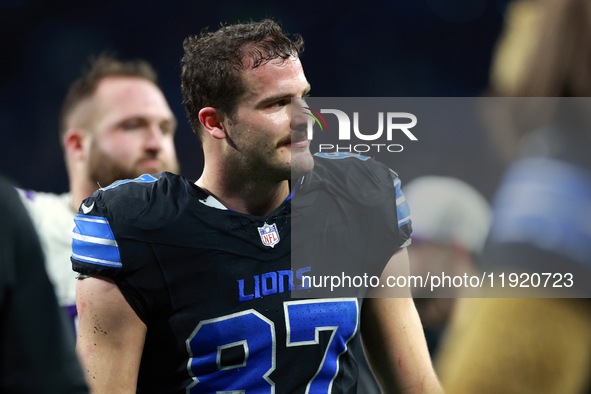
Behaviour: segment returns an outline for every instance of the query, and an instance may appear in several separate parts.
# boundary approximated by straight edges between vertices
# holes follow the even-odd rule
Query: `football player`
[[[71,255],[72,231],[75,215],[83,199],[89,196],[101,186],[106,186],[119,179],[134,178],[145,173],[156,173],[166,170],[176,172],[178,168],[173,138],[177,122],[157,82],[156,72],[146,61],[121,61],[104,53],[93,61],[89,70],[72,84],[62,106],[60,121],[59,138],[63,148],[70,186],[70,191],[61,195],[27,190],[19,190],[21,197],[31,216],[42,243],[49,275],[55,287],[60,305],[68,312],[74,328],[77,322],[75,302],[76,276],[68,262]]]
[[[365,298],[364,293],[334,297],[314,297],[302,276],[323,272],[313,263],[332,260],[336,266],[353,254],[358,261],[357,268],[386,273],[409,265],[405,246],[410,235],[410,222],[396,173],[365,157],[342,155],[311,156],[306,130],[307,118],[300,101],[310,90],[299,58],[302,48],[302,38],[289,39],[274,21],[232,25],[185,40],[182,67],[182,90],[190,121],[202,145],[205,159],[203,174],[195,183],[168,173],[122,181],[102,189],[83,202],[75,223],[72,266],[85,277],[79,280],[77,301],[80,317],[78,348],[94,392],[217,393],[356,393],[358,353],[361,346],[361,336],[384,392],[426,393],[441,392],[433,370],[419,320],[411,298]],[[374,243],[373,239],[387,239],[387,246]]]

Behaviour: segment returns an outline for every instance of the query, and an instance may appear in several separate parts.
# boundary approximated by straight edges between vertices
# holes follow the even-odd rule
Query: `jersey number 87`
[[[205,393],[275,393],[275,383],[268,377],[276,368],[276,339],[274,323],[256,311],[252,309],[241,312],[200,322],[186,342],[189,355],[188,370],[194,381],[186,388],[188,394]],[[347,349],[348,343],[357,331],[359,318],[357,298],[341,298],[337,299],[293,301],[284,302],[284,310],[287,338],[286,347],[319,345],[319,331],[330,331],[331,335],[323,358],[316,373],[307,384],[306,393],[317,394],[331,393],[332,384],[338,373],[339,364],[338,359]],[[242,346],[245,361],[238,365],[224,366],[222,362],[222,352],[226,349]]]

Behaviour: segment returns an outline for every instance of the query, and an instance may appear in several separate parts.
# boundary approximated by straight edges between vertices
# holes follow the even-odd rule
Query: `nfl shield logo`
[[[263,227],[258,227],[258,229],[263,245],[273,247],[280,241],[279,234],[277,230],[276,224],[268,225],[266,222]]]

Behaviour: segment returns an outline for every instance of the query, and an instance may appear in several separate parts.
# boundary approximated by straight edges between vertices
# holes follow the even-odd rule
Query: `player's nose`
[[[306,104],[303,98],[292,98],[291,113],[291,130],[296,131],[303,131],[307,130],[307,122],[308,117],[305,112],[310,112],[305,108]]]
[[[157,125],[151,125],[146,129],[145,136],[144,146],[146,150],[155,151],[160,151],[163,146],[163,141],[164,135],[162,129]]]

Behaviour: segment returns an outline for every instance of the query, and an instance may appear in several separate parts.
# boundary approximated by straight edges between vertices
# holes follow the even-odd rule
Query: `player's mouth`
[[[293,142],[293,141],[287,145],[288,147],[297,148],[306,148],[309,144],[309,143],[308,139],[304,139],[296,142]]]
[[[290,148],[304,148],[308,147],[309,143],[309,141],[307,138],[307,134],[305,133],[299,133],[293,132],[291,136],[287,138],[283,141],[284,143],[283,145]]]

